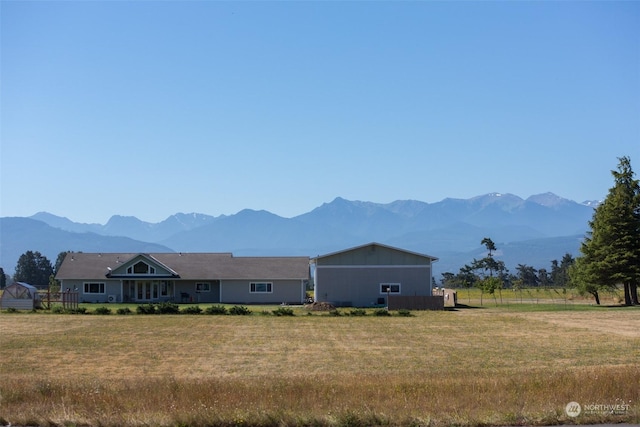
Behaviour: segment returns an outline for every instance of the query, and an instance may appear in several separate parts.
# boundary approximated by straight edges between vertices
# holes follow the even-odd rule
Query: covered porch
[[[206,282],[184,281],[177,280],[133,279],[122,280],[122,302],[129,302],[151,303],[158,302],[193,303],[216,303],[220,302],[220,280],[211,280]]]

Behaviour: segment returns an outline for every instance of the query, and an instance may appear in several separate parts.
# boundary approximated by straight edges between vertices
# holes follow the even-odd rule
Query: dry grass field
[[[601,308],[585,310],[539,310],[486,308],[436,312],[414,312],[412,317],[334,316],[315,313],[310,317],[300,309],[295,317],[261,316],[151,315],[106,316],[0,313],[0,424],[67,426],[220,426],[243,425],[270,426],[301,425],[331,426],[402,425],[519,425],[602,422],[640,422],[640,310],[636,308]],[[572,400],[593,409],[595,405],[620,405],[614,415],[599,407],[571,419],[564,408]]]

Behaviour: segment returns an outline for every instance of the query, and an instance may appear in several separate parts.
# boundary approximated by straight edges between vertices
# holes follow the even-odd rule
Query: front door
[[[136,299],[139,301],[143,301],[158,300],[158,282],[146,281],[136,281]]]

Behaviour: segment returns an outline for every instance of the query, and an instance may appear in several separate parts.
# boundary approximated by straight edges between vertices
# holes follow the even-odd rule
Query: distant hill
[[[566,252],[576,256],[596,203],[592,202],[579,203],[548,193],[532,196],[526,199],[510,194],[491,193],[467,199],[445,199],[434,204],[413,200],[401,200],[386,204],[337,198],[306,213],[292,218],[284,218],[266,211],[243,210],[234,215],[215,217],[203,214],[176,214],[159,223],[148,223],[134,217],[114,216],[105,224],[80,224],[42,211],[29,218],[2,218],[0,233],[0,262],[7,272],[13,271],[18,257],[27,250],[38,250],[53,261],[60,251],[69,250],[99,252],[159,252],[170,251],[193,252],[232,252],[236,255],[298,255],[315,256],[374,241],[434,256],[441,259],[435,264],[436,280],[443,271],[457,272],[461,266],[484,254],[480,240],[489,236],[499,248],[498,256],[512,270],[518,263],[549,269],[552,259],[560,260]]]
[[[178,213],[171,216],[159,223],[150,223],[142,221],[135,217],[115,215],[111,217],[106,225],[77,223],[73,222],[66,218],[60,217],[44,212],[39,212],[29,218],[44,222],[53,227],[67,231],[80,233],[91,232],[108,236],[126,236],[140,241],[157,242],[183,231],[187,231],[212,222],[217,218],[208,215],[192,213],[190,214]]]
[[[116,236],[105,236],[88,232],[80,233],[67,231],[53,227],[44,222],[29,218],[13,217],[2,217],[0,221],[0,265],[7,274],[13,274],[19,257],[28,250],[38,251],[54,264],[59,253],[69,250],[83,252],[174,252],[169,248],[160,244],[137,241],[128,237]]]

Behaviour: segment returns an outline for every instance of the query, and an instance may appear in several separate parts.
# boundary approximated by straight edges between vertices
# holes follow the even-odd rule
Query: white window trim
[[[401,283],[387,282],[383,283],[380,283],[380,295],[392,294],[397,295],[397,294],[401,294]],[[394,287],[397,286],[399,291],[395,292],[393,290],[387,291],[386,288],[389,287]]]
[[[128,275],[139,276],[143,276],[156,275],[156,268],[153,266],[144,261],[139,261],[127,267],[126,272]],[[135,272],[135,266],[139,264],[143,264],[147,267],[146,272]]]
[[[211,284],[208,282],[197,282],[195,285],[195,292],[200,293],[207,292],[211,292]]]
[[[251,282],[249,285],[249,292],[252,293],[262,294],[269,293],[273,293],[273,283],[271,282]],[[268,285],[266,286],[268,290],[264,291],[260,291],[254,290],[251,289],[256,289],[256,285]]]
[[[83,292],[84,294],[97,295],[105,295],[106,293],[106,283],[104,282],[84,282],[83,285]],[[102,288],[103,292],[90,292],[90,285],[98,285]]]

